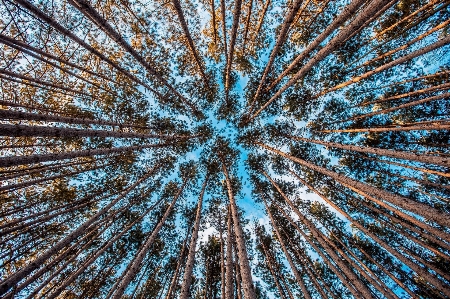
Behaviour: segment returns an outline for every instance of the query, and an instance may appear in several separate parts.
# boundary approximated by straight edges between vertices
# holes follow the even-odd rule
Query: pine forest
[[[0,298],[90,299],[94,298],[117,299],[392,299],[433,298],[450,299],[450,0],[0,0]]]

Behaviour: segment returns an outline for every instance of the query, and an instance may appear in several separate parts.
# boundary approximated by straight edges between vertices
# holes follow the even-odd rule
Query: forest
[[[375,299],[450,298],[450,0],[0,0],[0,298],[104,299]]]

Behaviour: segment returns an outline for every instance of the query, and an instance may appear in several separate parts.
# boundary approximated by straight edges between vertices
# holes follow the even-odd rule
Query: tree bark
[[[157,225],[151,234],[143,244],[134,258],[126,272],[122,276],[121,280],[118,285],[117,289],[114,293],[111,298],[114,299],[120,299],[125,291],[128,285],[134,278],[140,269],[141,264],[145,256],[152,245],[158,234],[172,210],[179,197],[180,197],[187,183],[187,180],[185,180],[169,206],[166,211],[162,218]]]
[[[198,237],[198,232],[200,227],[201,213],[203,198],[206,187],[208,181],[209,175],[207,174],[205,178],[199,198],[198,203],[196,216],[192,234],[191,239],[189,246],[189,250],[188,257],[186,263],[184,275],[181,290],[180,299],[188,299],[190,292],[189,292],[192,280],[192,273],[195,261],[196,246]]]
[[[22,279],[26,277],[35,270],[41,267],[48,260],[62,249],[67,246],[84,233],[89,226],[96,221],[118,202],[127,196],[126,195],[156,172],[159,167],[159,164],[148,171],[148,173],[122,192],[119,196],[97,212],[89,219],[45,252],[37,257],[27,265],[5,279],[0,284],[0,295],[4,294],[14,286],[18,284]]]
[[[240,263],[240,269],[242,277],[243,282],[243,286],[245,299],[256,299],[256,296],[252,280],[251,268],[250,268],[248,256],[245,244],[245,237],[239,220],[239,216],[232,189],[231,182],[229,176],[228,171],[223,160],[222,161],[222,170],[225,176],[225,177],[230,205],[231,213],[233,220],[233,224],[235,233],[239,259]]]
[[[280,285],[277,277],[271,264],[271,262],[269,256],[263,243],[264,242],[261,242],[261,246],[263,250],[263,252],[266,258],[266,263],[268,267],[276,286],[279,292],[281,299],[286,299],[283,290]]]
[[[228,208],[227,231],[227,246],[226,251],[227,249],[226,256],[226,274],[225,295],[226,299],[232,299],[234,298],[233,275],[233,252],[232,247],[233,242],[232,221],[231,207],[229,204]]]

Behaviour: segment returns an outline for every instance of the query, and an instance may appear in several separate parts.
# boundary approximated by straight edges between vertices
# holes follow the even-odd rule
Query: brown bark
[[[18,284],[22,279],[26,277],[35,270],[39,269],[43,264],[62,249],[71,243],[84,233],[86,229],[99,219],[103,215],[107,213],[111,208],[121,200],[126,197],[126,195],[156,172],[159,167],[159,164],[152,169],[148,171],[148,173],[132,185],[126,189],[116,198],[97,212],[93,216],[46,251],[37,257],[31,262],[2,281],[0,285],[0,294],[3,295],[14,286]]]
[[[271,70],[274,61],[278,53],[285,41],[286,41],[289,29],[303,2],[303,0],[295,0],[292,6],[289,10],[282,25],[277,38],[275,45],[270,54],[269,59],[264,70],[257,89],[249,108],[248,107],[249,114],[252,111],[254,104],[258,98],[262,90],[267,76]]]
[[[252,121],[257,116],[273,102],[280,97],[283,92],[302,78],[316,65],[326,57],[333,51],[338,48],[345,39],[352,33],[364,24],[368,16],[373,14],[390,1],[388,0],[376,0],[369,3],[355,18],[352,22],[343,29],[323,48],[316,53],[313,58],[312,58],[282,87],[262,106],[249,118],[248,122]]]
[[[185,253],[186,246],[186,242],[188,238],[188,236],[186,236],[186,238],[182,245],[179,256],[177,260],[177,265],[172,278],[168,291],[167,291],[165,299],[172,299],[176,296],[174,296],[178,284],[178,280],[180,272],[185,256],[184,251]]]
[[[324,133],[346,133],[369,132],[401,132],[416,131],[449,130],[450,128],[450,122],[446,121],[429,121],[425,123],[421,122],[417,124],[414,123],[410,124],[395,125],[383,127],[359,128],[346,129],[324,130],[318,131]]]
[[[225,0],[220,0],[221,8],[222,26],[223,36],[224,50],[225,64],[227,67],[228,63],[228,52],[227,41],[226,18],[226,13]]]
[[[221,299],[225,299],[225,268],[224,249],[224,242],[223,233],[222,220],[221,213],[219,213],[219,233],[220,239],[221,245],[220,243],[221,249],[220,247],[221,253],[220,252],[221,255]]]
[[[261,13],[255,33],[253,38],[252,43],[253,49],[255,46],[256,40],[258,37],[260,31],[264,22],[265,16],[271,2],[271,0],[266,0],[266,3],[265,3]]]
[[[245,53],[245,51],[247,40],[248,33],[251,19],[253,3],[253,0],[249,0],[248,8],[247,11],[247,15],[246,19],[244,32],[243,37],[243,39],[242,52]]]
[[[172,210],[179,197],[180,197],[187,183],[187,180],[185,180],[164,214],[162,218],[157,225],[151,234],[146,240],[139,250],[127,269],[123,274],[115,292],[114,293],[111,298],[114,299],[120,299],[126,289],[128,285],[134,278],[140,269],[143,260],[148,251],[152,245],[158,234]]]
[[[296,214],[299,217],[300,221],[306,225],[310,231],[312,235],[325,250],[327,254],[331,257],[336,264],[343,272],[355,287],[361,295],[365,298],[374,298],[370,290],[360,279],[347,264],[343,263],[342,259],[338,256],[332,248],[331,248],[327,239],[319,229],[299,211],[290,199],[285,195],[277,184],[272,180],[269,175],[262,170],[262,173],[271,183],[286,202]]]
[[[232,246],[233,242],[232,221],[231,208],[229,205],[228,208],[227,232],[226,265],[226,274],[225,295],[226,299],[233,299],[234,297],[233,274],[233,257],[232,252],[233,254]]]
[[[228,171],[223,160],[222,161],[222,170],[225,176],[226,184],[227,186],[228,196],[230,203],[231,214],[233,219],[233,226],[234,228],[240,264],[240,269],[242,277],[243,283],[243,287],[245,299],[255,299],[256,296],[252,280],[251,269],[250,269],[248,256],[245,244],[245,237],[242,228],[240,224],[239,217],[236,204],[233,193],[231,183],[229,176]]]
[[[75,158],[80,157],[88,157],[96,155],[105,155],[115,153],[120,153],[127,152],[149,148],[161,148],[171,146],[174,144],[170,143],[163,143],[161,144],[150,144],[138,146],[130,146],[110,148],[81,150],[63,153],[38,154],[26,156],[16,156],[0,157],[0,167],[6,167],[36,163],[51,161],[56,161]]]
[[[301,141],[318,144],[328,147],[338,148],[346,150],[366,153],[373,154],[379,156],[385,156],[400,159],[432,164],[433,164],[445,167],[450,167],[450,159],[434,156],[422,154],[417,154],[399,151],[393,150],[383,149],[368,147],[363,147],[351,145],[347,145],[339,143],[322,141],[300,137],[292,136],[285,136],[291,139],[298,141]]]
[[[190,292],[189,292],[192,280],[192,273],[195,261],[196,246],[198,237],[198,232],[200,227],[201,213],[203,198],[206,187],[208,180],[209,175],[206,175],[202,188],[198,201],[198,203],[195,221],[191,238],[189,246],[189,251],[186,263],[182,286],[181,288],[180,299],[188,299]]]
[[[31,126],[15,124],[14,125],[8,124],[0,124],[0,136],[23,137],[25,136],[30,137],[60,137],[64,138],[75,137],[103,137],[126,138],[140,138],[151,139],[158,138],[167,140],[194,138],[190,136],[185,136],[153,134],[146,134],[130,132],[123,132],[104,130],[78,129],[72,128],[40,126]]]
[[[294,276],[302,291],[302,295],[307,299],[311,299],[311,295],[307,289],[302,277],[295,265],[285,245],[281,235],[274,219],[267,204],[266,200],[263,195],[262,197],[263,201],[273,227],[278,241],[280,244],[284,254],[294,275]]]
[[[270,272],[277,288],[279,292],[281,299],[286,299],[282,288],[280,285],[279,280],[277,276],[274,271],[273,267],[271,263],[271,260],[264,245],[262,241],[261,243],[261,248],[263,249],[263,253],[266,258],[266,264],[269,269]]]
[[[177,14],[181,27],[183,31],[190,50],[192,54],[197,65],[198,69],[205,84],[205,86],[208,86],[208,80],[205,74],[203,64],[198,54],[198,52],[196,48],[188,27],[186,20],[185,20],[180,1],[178,0],[171,0],[174,8]],[[214,34],[216,34],[215,29],[215,21],[213,24],[214,30]],[[214,10],[212,13],[215,14]],[[214,2],[214,0],[210,1]],[[77,1],[79,0],[74,0]]]

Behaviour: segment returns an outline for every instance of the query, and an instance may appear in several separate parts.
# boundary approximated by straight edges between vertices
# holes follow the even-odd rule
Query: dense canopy
[[[0,298],[162,298],[166,299],[347,298],[450,298],[450,33],[450,1],[442,0],[0,0]]]

